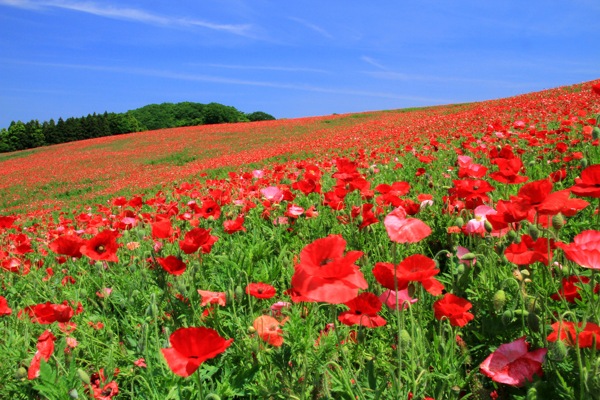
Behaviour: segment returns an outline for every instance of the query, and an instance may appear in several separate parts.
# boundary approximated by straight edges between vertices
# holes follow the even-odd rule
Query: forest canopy
[[[249,113],[244,113],[231,106],[214,103],[205,104],[189,102],[152,104],[122,113],[89,114],[79,118],[71,117],[64,120],[60,117],[57,122],[52,119],[41,123],[37,120],[33,120],[26,123],[20,121],[12,122],[9,127],[0,129],[0,153],[29,149],[42,146],[94,138],[151,130],[176,127],[226,123],[249,122],[276,119],[269,114],[260,111]]]

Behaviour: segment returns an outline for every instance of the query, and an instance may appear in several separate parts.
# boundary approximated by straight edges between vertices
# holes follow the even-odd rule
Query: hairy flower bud
[[[538,239],[540,235],[540,232],[536,225],[532,225],[534,224],[530,225],[528,230],[529,235],[534,241]]]
[[[600,137],[600,128],[596,126],[596,127],[593,128],[592,132],[592,136],[593,140],[598,140]]]
[[[77,374],[81,381],[84,383],[89,385],[91,381],[89,376],[85,371],[80,368],[78,369],[77,370]]]
[[[561,213],[554,215],[552,218],[552,227],[556,230],[560,230],[565,224],[565,220],[562,214]]]
[[[503,324],[506,325],[510,324],[511,323],[514,316],[514,314],[512,310],[506,310],[502,315],[501,319]]]
[[[496,312],[500,312],[504,307],[507,301],[506,294],[505,290],[500,289],[494,294],[493,299],[493,305],[494,309]]]
[[[408,348],[411,345],[412,339],[409,332],[405,329],[402,329],[400,332],[399,341],[400,345],[404,348]]]

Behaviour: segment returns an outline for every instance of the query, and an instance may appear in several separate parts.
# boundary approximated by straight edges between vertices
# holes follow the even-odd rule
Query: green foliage
[[[158,129],[209,124],[232,123],[276,119],[270,115],[260,111],[249,114],[245,114],[233,107],[215,103],[204,104],[189,102],[152,104],[122,113],[89,114],[81,118],[70,117],[65,120],[60,117],[56,123],[53,119],[41,123],[37,120],[33,120],[27,123],[13,121],[8,129],[0,129],[0,153],[9,152],[74,141]]]
[[[264,112],[259,111],[255,111],[257,112],[248,113],[245,115],[248,120],[252,122],[257,121],[276,120],[274,119],[276,118],[271,115]]]

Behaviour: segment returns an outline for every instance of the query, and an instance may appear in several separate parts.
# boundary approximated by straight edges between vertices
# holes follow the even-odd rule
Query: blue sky
[[[375,2],[352,0],[341,1],[191,0],[170,1],[136,0],[0,0],[0,127],[8,127],[11,120],[47,120],[105,112],[121,112],[153,103],[189,101],[204,103],[217,102],[235,107],[244,112],[265,111],[279,118],[284,118],[488,100],[600,78],[600,3],[596,0],[424,1],[386,0]]]

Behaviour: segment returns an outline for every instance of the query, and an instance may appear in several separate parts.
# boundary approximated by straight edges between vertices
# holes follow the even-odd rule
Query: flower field
[[[600,399],[600,126],[600,80],[504,99],[470,104],[275,121],[168,129],[76,142],[0,156],[0,398],[21,399],[236,399]]]

